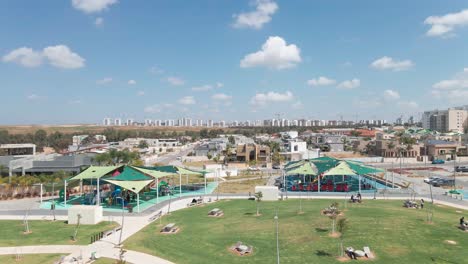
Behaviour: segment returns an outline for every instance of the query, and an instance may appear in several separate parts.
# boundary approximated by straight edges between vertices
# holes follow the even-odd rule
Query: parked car
[[[432,185],[435,187],[446,186],[450,186],[454,185],[454,180],[452,179],[439,179],[432,181],[431,184]]]
[[[446,162],[444,160],[440,159],[434,159],[432,162],[432,164],[443,164]]]
[[[456,166],[455,169],[456,172],[468,172],[468,166]]]
[[[256,167],[248,167],[248,170],[251,171],[260,171],[260,168]]]
[[[272,168],[275,169],[281,169],[281,166],[279,165],[273,165]]]
[[[432,176],[427,178],[426,179],[425,177],[424,182],[429,184],[430,183],[435,180],[441,179],[440,177],[436,176]]]

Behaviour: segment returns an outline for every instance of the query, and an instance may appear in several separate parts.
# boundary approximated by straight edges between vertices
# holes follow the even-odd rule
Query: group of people
[[[361,203],[362,197],[360,193],[359,192],[355,195],[357,196],[351,195],[350,201],[353,203],[357,202],[360,203]]]

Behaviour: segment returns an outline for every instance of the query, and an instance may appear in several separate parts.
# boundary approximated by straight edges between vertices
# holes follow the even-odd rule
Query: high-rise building
[[[127,119],[125,123],[126,126],[132,126],[134,122],[134,120],[132,119]]]
[[[120,118],[116,118],[114,121],[114,125],[117,126],[121,126],[122,124],[122,120]]]
[[[427,129],[435,130],[441,132],[445,132],[454,131],[463,132],[465,127],[468,120],[468,115],[467,106],[460,107],[450,108],[446,110],[437,110],[427,111],[423,113],[421,122],[423,127]]]
[[[103,123],[104,126],[111,126],[112,124],[112,119],[110,118],[104,118]]]

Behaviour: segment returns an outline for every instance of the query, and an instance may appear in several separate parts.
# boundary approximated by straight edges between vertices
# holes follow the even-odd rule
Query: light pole
[[[278,210],[276,210],[276,214],[274,218],[274,219],[276,223],[276,237],[277,253],[277,264],[281,263],[280,262],[280,258],[279,245],[279,229],[278,214]]]
[[[119,241],[118,245],[121,246],[122,236],[124,224],[124,201],[123,197],[119,197],[121,201],[122,205],[122,213],[121,226],[119,238]]]

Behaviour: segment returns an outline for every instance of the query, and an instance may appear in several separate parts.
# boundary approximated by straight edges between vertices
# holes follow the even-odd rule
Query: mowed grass
[[[109,230],[117,226],[117,223],[102,222],[96,225],[81,225],[78,230],[77,241],[73,242],[71,238],[74,233],[76,225],[69,225],[63,221],[52,221],[30,220],[29,223],[29,228],[32,233],[28,234],[24,234],[25,226],[23,225],[23,221],[13,220],[0,220],[0,246],[4,247],[11,246],[40,245],[85,245],[91,243],[90,238],[93,234]]]
[[[322,209],[330,205],[334,200],[302,200],[304,214],[298,214],[299,199],[285,201],[260,203],[260,217],[255,216],[255,201],[242,200],[222,201],[200,207],[194,207],[178,211],[169,216],[163,218],[162,225],[172,222],[177,224],[182,229],[175,235],[161,235],[159,222],[153,223],[130,238],[125,243],[126,248],[156,255],[177,263],[276,263],[276,240],[274,214],[278,207],[281,263],[341,263],[336,259],[339,254],[339,239],[329,236],[331,229],[331,220],[320,213]],[[350,224],[349,231],[344,234],[344,247],[351,246],[358,250],[368,245],[377,257],[371,263],[467,263],[468,255],[468,232],[463,232],[457,228],[460,217],[468,212],[448,207],[434,206],[433,224],[426,223],[427,211],[403,208],[402,201],[367,200],[362,204],[349,204],[344,213]],[[229,252],[228,248],[239,240],[254,247],[254,253],[250,256],[239,257]],[[208,211],[214,208],[221,208],[225,214],[223,218],[212,218],[207,216]],[[457,245],[447,244],[445,240],[454,240]],[[343,207],[342,199],[339,205]],[[426,202],[426,208],[431,206]]]
[[[26,255],[22,255],[17,261],[16,255],[0,255],[0,263],[5,264],[10,264],[14,263],[19,264],[19,263],[32,264],[37,264],[54,263],[57,261],[59,261],[62,255],[58,254],[24,254]]]

